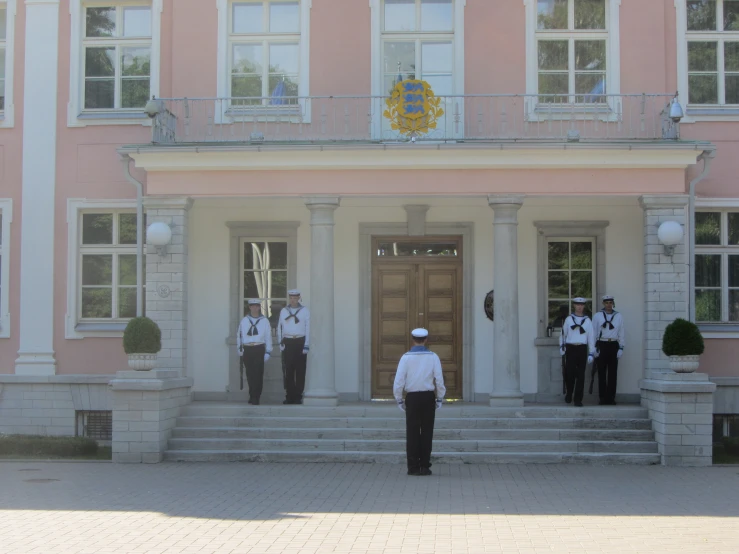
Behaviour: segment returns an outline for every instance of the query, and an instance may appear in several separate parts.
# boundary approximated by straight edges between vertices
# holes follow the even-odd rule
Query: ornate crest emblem
[[[436,129],[438,118],[444,115],[444,111],[441,107],[441,98],[435,96],[430,86],[426,81],[416,80],[403,80],[396,84],[390,97],[386,99],[386,109],[383,114],[391,123],[391,129],[399,131],[403,135],[415,136],[428,133],[431,129]]]

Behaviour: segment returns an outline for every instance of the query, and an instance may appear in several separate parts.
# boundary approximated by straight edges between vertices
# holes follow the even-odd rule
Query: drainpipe
[[[688,292],[689,314],[689,320],[695,322],[695,316],[694,288],[695,278],[695,262],[694,258],[695,238],[695,193],[696,187],[709,173],[711,164],[716,155],[716,149],[714,147],[708,150],[704,150],[699,156],[697,161],[703,160],[704,164],[702,172],[694,179],[689,184],[689,205],[688,209],[689,225],[689,229],[688,252],[687,261],[689,265],[689,288]]]
[[[137,220],[136,243],[137,249],[136,251],[137,296],[136,316],[140,318],[143,314],[143,223],[144,219],[143,214],[143,184],[132,176],[130,170],[130,157],[125,154],[122,158],[124,173],[127,180],[137,188]]]

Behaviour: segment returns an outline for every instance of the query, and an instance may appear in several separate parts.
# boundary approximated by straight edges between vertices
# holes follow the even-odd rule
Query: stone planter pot
[[[693,373],[698,369],[700,355],[687,355],[685,356],[670,356],[670,368],[677,373]]]
[[[148,353],[144,354],[128,354],[128,364],[130,369],[141,371],[147,371],[151,370],[156,366],[157,354],[151,354]]]

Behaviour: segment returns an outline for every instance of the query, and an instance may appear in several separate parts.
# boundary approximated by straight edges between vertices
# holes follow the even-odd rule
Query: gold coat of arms
[[[404,80],[397,83],[393,89],[390,97],[386,99],[386,109],[383,114],[391,123],[391,129],[399,131],[403,135],[414,137],[420,134],[425,134],[437,127],[437,120],[445,113],[441,106],[441,98],[436,97],[430,86],[426,81],[418,80]]]

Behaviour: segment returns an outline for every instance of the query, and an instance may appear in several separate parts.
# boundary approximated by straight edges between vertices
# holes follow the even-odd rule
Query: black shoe
[[[293,404],[293,402],[288,400],[284,400],[283,403],[283,405],[286,405]]]
[[[577,407],[583,407],[583,403],[581,402],[576,402],[573,404]]]
[[[258,405],[260,404],[260,400],[258,399],[255,400],[251,402],[254,405]]]
[[[423,476],[427,476],[432,475],[432,471],[428,468],[421,468],[419,471],[419,475]]]
[[[613,406],[617,405],[617,404],[615,400],[611,400],[608,404]]]
[[[252,399],[251,398],[248,400],[248,404],[252,404],[253,405],[254,403]]]
[[[414,469],[408,469],[407,475],[412,476],[417,476],[421,475],[420,470],[416,468],[412,468]]]
[[[570,403],[572,402],[572,396],[568,394],[568,395],[565,396],[565,402],[569,404]]]
[[[600,400],[599,403],[599,405],[610,405],[611,403],[610,401],[604,400]]]

